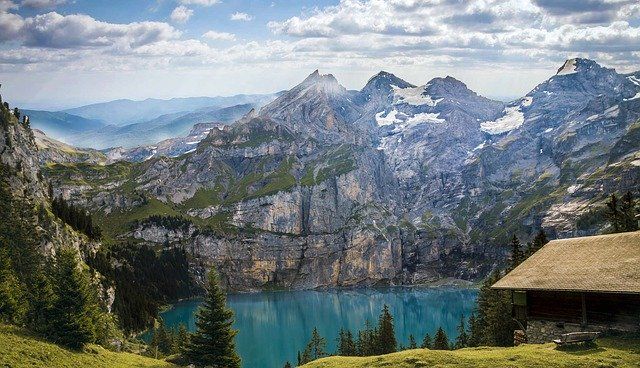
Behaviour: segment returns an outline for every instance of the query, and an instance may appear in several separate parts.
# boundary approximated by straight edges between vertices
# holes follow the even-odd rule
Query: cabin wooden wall
[[[586,316],[587,324],[632,323],[640,322],[640,295],[634,294],[599,293],[584,293],[584,301],[586,309]],[[533,319],[573,323],[582,323],[583,316],[582,305],[582,293],[567,292],[527,291],[527,319]]]

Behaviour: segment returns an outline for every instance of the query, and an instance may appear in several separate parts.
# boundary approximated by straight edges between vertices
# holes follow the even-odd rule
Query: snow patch
[[[552,131],[553,131],[554,128],[547,128],[544,132],[544,133],[548,133]]]
[[[384,111],[380,112],[375,115],[375,119],[378,126],[383,126],[390,125],[401,122],[400,120],[396,118],[396,116],[398,112],[395,109],[391,111],[385,116],[382,115],[384,115]]]
[[[522,108],[523,107],[527,107],[531,105],[533,101],[533,97],[527,96],[528,97],[524,97],[521,103]]]
[[[565,61],[564,65],[559,69],[556,75],[563,75],[572,74],[577,72],[576,67],[576,59],[570,59],[566,61]]]
[[[622,100],[624,101],[628,101],[638,99],[640,98],[640,92],[639,92],[634,96],[630,98],[624,99]]]
[[[439,118],[439,113],[418,113],[406,120],[406,127],[411,127],[419,124],[426,123],[434,123],[438,124],[445,123],[445,119]]]
[[[514,106],[510,107],[506,107],[504,111],[505,115],[498,119],[494,121],[489,121],[481,123],[481,130],[488,133],[493,135],[502,133],[510,131],[521,126],[524,122],[524,115],[520,109],[520,106]]]
[[[638,86],[640,86],[640,79],[634,76],[629,76],[628,79],[633,83]]]
[[[184,144],[191,145],[196,144],[200,142],[201,141],[189,141],[191,142],[187,142]]]
[[[186,154],[191,153],[196,151],[196,148],[189,150],[183,153]]]
[[[424,93],[427,86],[416,87],[402,88],[392,85],[394,93],[394,104],[398,104],[405,103],[411,105],[418,106],[427,105],[433,107],[437,105],[437,104],[444,99],[442,98],[434,100],[430,95]]]
[[[487,141],[483,141],[482,143],[475,147],[472,151],[474,151],[482,149],[486,146]]]

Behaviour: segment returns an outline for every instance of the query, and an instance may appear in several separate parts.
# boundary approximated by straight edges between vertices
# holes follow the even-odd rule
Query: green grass
[[[99,346],[91,345],[81,351],[71,351],[45,341],[36,337],[24,330],[16,327],[0,324],[0,367],[23,368],[48,368],[52,367],[61,368],[108,368],[143,367],[165,368],[178,367],[167,362],[129,353],[118,353],[107,350]]]
[[[126,210],[117,210],[109,214],[98,213],[95,218],[98,224],[109,236],[114,237],[122,234],[128,231],[131,223],[136,220],[142,220],[153,215],[176,216],[180,216],[180,213],[175,210],[170,206],[151,196],[146,196],[146,204]]]
[[[387,355],[370,357],[331,357],[318,360],[302,366],[306,368],[368,368],[387,367],[400,368],[429,367],[446,368],[450,367],[463,368],[493,368],[497,367],[538,368],[558,367],[563,368],[613,368],[640,367],[640,339],[607,338],[598,340],[598,344],[594,347],[576,348],[564,350],[557,350],[554,343],[539,345],[522,345],[518,347],[506,348],[488,347],[470,348],[453,351],[438,351],[423,349],[410,350]]]

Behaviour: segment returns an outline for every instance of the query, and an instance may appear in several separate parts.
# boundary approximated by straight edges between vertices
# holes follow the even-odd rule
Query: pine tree
[[[196,324],[197,330],[191,337],[189,344],[185,352],[185,356],[190,363],[197,365],[236,368],[240,368],[240,358],[236,351],[234,339],[237,331],[232,329],[233,319],[233,312],[226,305],[226,297],[218,282],[218,277],[215,270],[210,270],[208,279],[207,293],[203,305],[198,312]]]
[[[496,270],[490,276],[485,279],[479,293],[477,301],[477,314],[470,323],[470,329],[471,333],[469,345],[474,346],[482,345],[493,346],[511,346],[513,343],[513,331],[518,327],[511,317],[511,292],[491,289],[491,287],[500,277],[500,273]]]
[[[457,327],[457,331],[458,335],[456,339],[455,346],[454,344],[455,349],[459,349],[464,348],[468,346],[468,335],[466,330],[464,314],[463,316],[462,314],[459,325]]]
[[[302,354],[302,364],[305,364],[311,361],[327,356],[326,349],[326,339],[320,336],[315,326],[312,332],[311,338],[304,350]]]
[[[433,341],[429,333],[427,333],[424,337],[421,346],[421,348],[426,349],[432,349],[433,347]]]
[[[449,341],[447,336],[442,327],[439,327],[436,333],[434,338],[433,349],[436,350],[449,350],[450,348]]]
[[[345,330],[341,328],[339,333],[338,342],[337,355],[342,356],[353,356],[357,355],[356,346],[353,338],[353,334],[349,330]]]
[[[190,335],[189,334],[187,328],[185,324],[181,323],[178,328],[178,331],[175,340],[175,345],[176,353],[182,353],[187,346],[188,346],[189,342]]]
[[[390,313],[388,306],[384,305],[383,309],[379,318],[379,321],[377,333],[377,348],[376,354],[378,355],[391,353],[397,351],[397,341],[396,341],[393,323],[393,318]]]
[[[373,327],[368,319],[365,323],[365,328],[358,332],[358,337],[356,343],[357,355],[362,356],[367,356],[376,355],[377,345],[377,341],[378,331]]]
[[[21,287],[11,265],[6,249],[0,247],[0,321],[11,323],[18,323],[20,322],[25,311],[22,302]]]
[[[529,257],[534,253],[541,249],[547,242],[548,244],[548,239],[543,229],[540,229],[539,231],[534,238],[527,250],[525,257],[525,259]]]
[[[77,349],[95,340],[95,317],[97,313],[95,302],[91,292],[95,293],[95,289],[91,288],[88,276],[79,268],[76,256],[76,252],[70,249],[60,249],[56,256],[55,279],[53,283],[55,298],[52,308],[52,321],[51,336],[56,343],[72,348]]]
[[[159,318],[159,325],[154,331],[154,335],[158,335],[155,340],[159,351],[166,355],[170,354],[173,350],[173,344],[172,331],[168,330],[162,318]]]
[[[46,335],[51,329],[50,322],[51,324],[53,305],[55,298],[53,290],[47,271],[41,268],[38,273],[34,277],[34,282],[29,290],[28,305],[29,306],[26,317],[27,324],[32,330]]]
[[[297,351],[297,366],[299,366],[303,365],[302,360],[301,354],[300,351]]]
[[[635,202],[632,194],[629,190],[621,199],[620,203],[621,225],[621,230],[626,232],[638,230],[638,220],[636,220],[636,215]]]
[[[512,257],[511,258],[511,267],[512,269],[518,266],[522,260],[522,258],[521,245],[519,240],[516,235],[514,235],[510,244]]]
[[[607,209],[605,215],[609,222],[612,228],[612,232],[615,233],[621,232],[623,227],[623,217],[618,204],[618,200],[615,194],[611,194],[609,201],[606,203]]]
[[[480,346],[480,342],[481,334],[480,326],[477,320],[475,312],[474,314],[473,312],[469,318],[469,326],[468,347],[475,347]]]
[[[284,368],[292,368],[292,367],[289,361],[287,361],[284,366]]]
[[[415,349],[417,348],[417,344],[415,339],[413,335],[411,333],[409,336],[409,341],[408,348],[411,349]]]

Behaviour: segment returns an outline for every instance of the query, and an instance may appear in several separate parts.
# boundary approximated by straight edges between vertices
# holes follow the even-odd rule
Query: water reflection
[[[229,295],[228,301],[236,316],[235,326],[240,332],[237,337],[238,350],[243,360],[243,366],[249,368],[259,367],[276,368],[282,367],[287,360],[295,364],[297,351],[303,349],[312,329],[317,327],[321,335],[327,339],[329,352],[335,351],[337,333],[342,326],[354,332],[364,327],[366,319],[375,323],[384,303],[389,306],[393,314],[398,342],[407,346],[409,334],[413,334],[419,343],[426,333],[433,335],[438,327],[442,326],[450,338],[455,338],[457,325],[462,314],[469,315],[473,308],[477,294],[477,290],[461,289],[391,288],[387,289],[368,289],[329,291],[303,291],[269,292]],[[176,326],[180,323],[185,323],[191,331],[195,330],[195,313],[200,301],[184,301],[162,314],[168,326]]]

